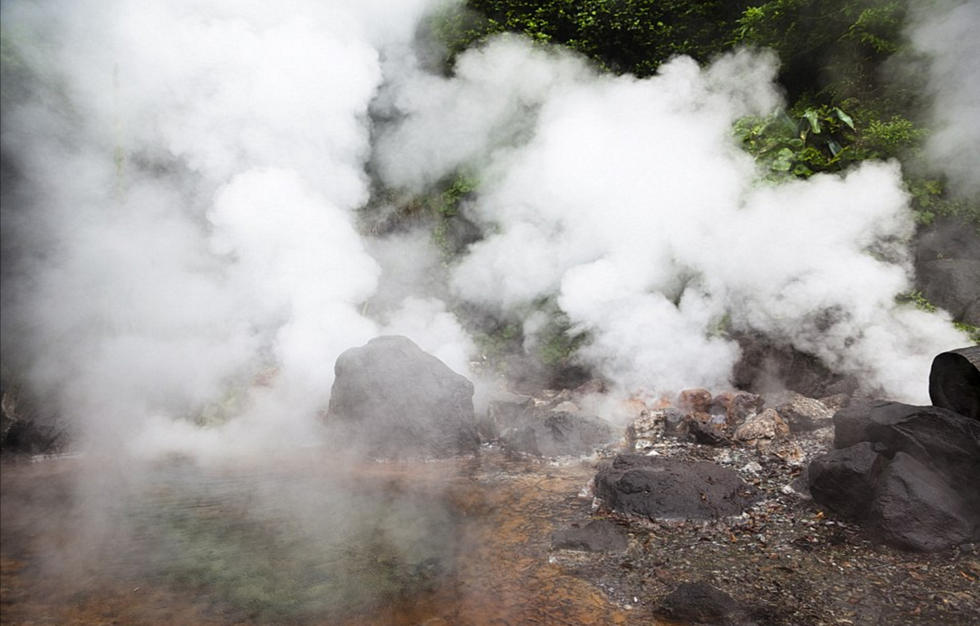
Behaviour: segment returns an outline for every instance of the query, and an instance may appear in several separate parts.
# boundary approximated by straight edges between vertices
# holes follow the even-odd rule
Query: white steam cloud
[[[733,144],[730,124],[740,116],[779,107],[772,55],[738,52],[701,69],[691,59],[675,58],[650,80],[600,75],[579,57],[505,36],[460,56],[452,78],[426,72],[412,50],[416,29],[433,2],[84,1],[71,4],[4,2],[4,46],[18,58],[4,73],[3,148],[25,190],[4,212],[4,251],[18,251],[4,288],[4,346],[20,354],[37,389],[54,396],[88,441],[135,441],[178,447],[194,429],[166,424],[218,402],[237,415],[221,436],[260,440],[312,437],[315,411],[326,403],[337,355],[381,332],[404,333],[465,374],[473,345],[439,295],[447,293],[498,311],[525,311],[536,298],[551,297],[591,339],[581,357],[628,390],[670,391],[696,385],[725,386],[739,351],[719,330],[759,330],[816,355],[838,371],[859,373],[897,398],[923,400],[930,357],[964,341],[944,317],[894,305],[894,296],[909,286],[901,244],[913,229],[897,165],[870,163],[848,174],[774,186],[761,183],[753,161]],[[485,233],[451,270],[450,285],[432,287],[437,254],[418,232],[381,239],[359,235],[353,215],[370,197],[369,160],[387,185],[417,192],[461,168],[476,174],[481,188],[463,210]],[[235,388],[250,389],[245,398],[225,398]],[[372,130],[372,113],[389,121]]]
[[[381,270],[354,227],[352,212],[368,200],[369,107],[384,79],[384,54],[405,53],[427,2],[186,2],[119,1],[60,4],[4,3],[4,38],[40,85],[4,113],[4,150],[31,184],[30,219],[45,224],[44,241],[32,242],[34,256],[22,263],[30,277],[23,302],[5,303],[5,336],[24,335],[34,379],[45,392],[58,394],[62,412],[74,418],[91,441],[124,441],[148,425],[159,435],[160,416],[189,415],[264,376],[266,382],[232,404],[260,438],[310,436],[313,412],[326,403],[338,354],[382,332],[385,323],[364,316],[362,306],[378,287]],[[389,329],[409,334],[465,373],[467,340],[436,302],[410,299],[393,314]]]
[[[909,31],[914,47],[926,55],[929,61],[928,87],[934,98],[932,116],[936,130],[927,143],[927,153],[935,167],[947,173],[954,189],[964,196],[977,197],[980,193],[980,65],[980,3],[969,0],[943,0],[933,3],[924,3],[913,11]]]
[[[451,284],[462,298],[501,310],[525,310],[535,299],[554,295],[577,329],[589,331],[591,338],[581,357],[628,390],[674,391],[694,385],[725,386],[738,355],[737,345],[715,332],[721,327],[760,331],[817,356],[836,371],[861,374],[865,382],[901,399],[924,400],[929,363],[936,352],[964,341],[945,318],[896,305],[895,296],[909,288],[908,267],[901,242],[911,236],[913,225],[897,164],[869,163],[844,176],[824,176],[776,186],[761,184],[752,160],[734,145],[730,127],[740,115],[768,113],[780,103],[772,81],[776,67],[772,56],[738,51],[701,70],[690,58],[674,59],[649,80],[596,75],[581,59],[540,49],[520,39],[501,38],[460,58],[458,75],[451,79],[429,78],[424,88],[410,86],[396,105],[409,118],[382,142],[383,170],[391,184],[420,187],[433,179],[433,170],[405,158],[405,154],[432,154],[436,178],[458,168],[480,170],[483,182],[478,199],[466,209],[491,234],[471,247],[454,272]],[[451,133],[441,131],[447,119],[453,122]]]

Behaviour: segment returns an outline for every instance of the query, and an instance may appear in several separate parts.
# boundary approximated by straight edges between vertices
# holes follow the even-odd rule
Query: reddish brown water
[[[308,623],[313,624],[609,624],[650,623],[650,619],[613,605],[598,589],[549,563],[550,533],[560,526],[587,518],[590,502],[577,496],[595,470],[586,462],[555,466],[533,461],[511,461],[492,451],[477,458],[421,463],[362,464],[354,471],[340,462],[325,462],[311,451],[285,462],[240,464],[204,469],[183,461],[137,468],[73,459],[3,465],[0,612],[3,623],[146,624]]]

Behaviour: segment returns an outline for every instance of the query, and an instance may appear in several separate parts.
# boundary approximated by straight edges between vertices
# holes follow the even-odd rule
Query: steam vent
[[[949,409],[972,418],[980,419],[980,346],[973,346],[942,353],[935,358],[932,364],[929,381],[929,392],[931,401],[935,406]]]

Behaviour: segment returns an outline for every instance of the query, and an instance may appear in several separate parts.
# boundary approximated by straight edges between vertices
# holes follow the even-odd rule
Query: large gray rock
[[[373,339],[364,346],[347,350],[336,360],[335,377],[326,419],[328,428],[340,437],[347,438],[370,454],[384,457],[425,456],[444,457],[475,450],[479,444],[472,399],[474,388],[469,380],[453,371],[437,358],[425,352],[409,339],[401,336],[384,336]]]
[[[743,481],[736,473],[710,462],[694,462],[661,457],[629,454],[619,456],[601,466],[595,478],[595,492],[611,510],[656,519],[710,519],[739,514],[757,499],[758,491]]]

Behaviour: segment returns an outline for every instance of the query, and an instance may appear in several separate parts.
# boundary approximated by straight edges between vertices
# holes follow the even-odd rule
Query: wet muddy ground
[[[610,514],[594,508],[588,485],[599,459],[552,461],[511,457],[491,448],[474,457],[427,462],[376,463],[329,459],[314,448],[283,459],[201,465],[182,458],[149,465],[120,466],[119,461],[73,458],[2,465],[2,572],[0,617],[10,624],[214,624],[247,623],[348,624],[652,624],[661,598],[681,582],[704,580],[730,594],[744,609],[742,619],[761,624],[973,624],[980,613],[980,554],[977,545],[934,555],[909,554],[881,546],[855,528],[834,522],[808,502],[782,489],[798,470],[764,459],[750,476],[769,496],[744,516],[706,523],[617,520],[628,531],[629,547],[620,555],[551,550],[551,532]],[[713,459],[719,451],[701,446],[678,446],[668,454]],[[745,460],[728,452],[725,462],[737,467]]]

